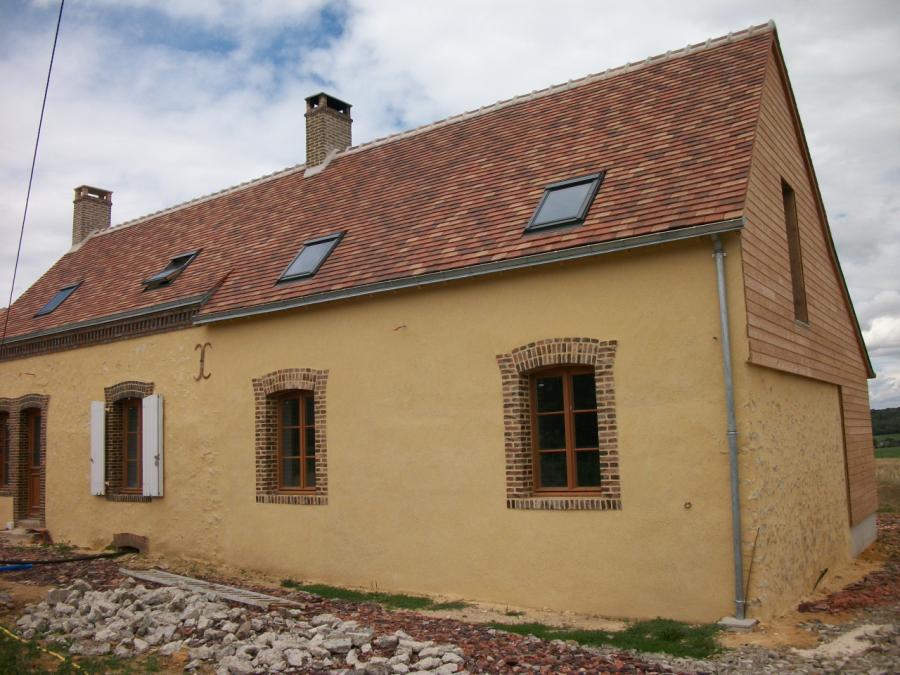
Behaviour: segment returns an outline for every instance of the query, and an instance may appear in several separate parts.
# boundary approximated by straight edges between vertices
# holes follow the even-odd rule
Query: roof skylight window
[[[194,251],[174,257],[165,268],[142,282],[146,287],[147,290],[171,283],[189,264],[198,255],[199,251]]]
[[[596,195],[604,176],[605,172],[601,172],[586,176],[562,181],[548,185],[525,231],[536,230],[564,225],[579,224],[583,221]]]
[[[293,261],[279,279],[279,282],[309,277],[314,275],[340,241],[345,233],[341,232],[323,237],[310,240],[304,243],[303,247]]]
[[[35,315],[35,317],[42,316],[52,313],[56,309],[80,286],[80,282],[78,283],[64,287],[57,292]]]

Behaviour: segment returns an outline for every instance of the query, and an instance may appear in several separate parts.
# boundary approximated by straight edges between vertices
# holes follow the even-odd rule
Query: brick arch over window
[[[508,353],[497,355],[503,392],[507,499],[507,509],[566,510],[621,510],[621,500],[614,381],[613,373],[617,342],[583,337],[547,339],[514,348]],[[598,493],[587,496],[541,496],[534,492],[534,462],[532,445],[530,380],[532,373],[555,366],[593,366],[596,386],[601,483]]]
[[[105,435],[105,479],[107,486],[105,496],[108,501],[127,502],[151,502],[151,497],[126,491],[124,478],[125,466],[124,467],[125,455],[123,440],[124,436],[124,417],[121,402],[130,399],[142,399],[154,393],[154,382],[124,381],[104,389],[104,400],[106,412]]]
[[[319,505],[327,505],[326,393],[328,370],[303,369],[296,368],[274,371],[252,380],[255,404],[256,503]],[[313,391],[313,399],[315,423],[315,473],[316,479],[314,492],[310,494],[283,494],[278,491],[277,464],[277,397],[281,392],[296,391]]]

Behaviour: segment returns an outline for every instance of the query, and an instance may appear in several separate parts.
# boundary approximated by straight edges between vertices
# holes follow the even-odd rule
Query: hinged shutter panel
[[[103,402],[93,401],[91,405],[90,435],[91,441],[91,455],[90,482],[92,495],[105,495],[105,406]]]
[[[144,398],[142,402],[142,441],[143,453],[142,457],[143,495],[148,496],[163,496],[163,399],[161,395],[151,395]]]

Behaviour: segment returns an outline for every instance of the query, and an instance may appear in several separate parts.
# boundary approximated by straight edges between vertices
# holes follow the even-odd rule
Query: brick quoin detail
[[[328,370],[303,369],[285,369],[272,372],[252,380],[255,403],[255,433],[256,503],[302,505],[327,505],[327,493],[326,393]],[[277,393],[293,390],[312,391],[315,411],[316,479],[315,493],[310,494],[282,494],[277,491]]]
[[[105,464],[106,500],[114,502],[151,502],[151,497],[123,492],[124,482],[123,411],[120,402],[126,399],[141,399],[154,393],[154,384],[136,381],[126,381],[104,388],[105,402],[105,453],[106,451]]]
[[[613,371],[617,345],[615,340],[603,341],[591,338],[552,338],[517,347],[508,353],[496,355],[501,376],[504,411],[504,438],[506,462],[507,508],[531,510],[622,510],[621,500]],[[601,479],[600,495],[563,497],[536,495],[534,491],[533,459],[529,379],[531,373],[545,368],[569,365],[593,366],[597,397]]]
[[[23,421],[25,413],[31,409],[39,409],[41,416],[40,451],[42,459],[40,475],[41,497],[38,519],[42,526],[45,522],[47,446],[46,437],[49,396],[36,394],[30,394],[17,398],[0,398],[0,412],[7,414],[10,458],[10,476],[9,485],[1,491],[0,496],[13,496],[13,521],[29,519],[27,501],[27,429]]]
[[[8,485],[0,485],[0,496],[13,497],[15,494],[14,479],[16,475],[16,470],[14,462],[14,458],[16,451],[14,439],[17,438],[13,431],[14,417],[14,399],[4,398],[0,398],[0,425],[6,424],[6,433],[5,440],[7,444],[6,450],[9,454],[9,471],[10,475],[7,478]],[[0,443],[5,439],[0,435]],[[0,526],[5,525],[0,522]]]

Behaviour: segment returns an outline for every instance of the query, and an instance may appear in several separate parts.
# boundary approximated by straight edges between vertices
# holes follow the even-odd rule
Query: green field
[[[900,434],[896,433],[891,433],[887,434],[882,434],[874,436],[875,444],[875,457],[880,459],[889,458],[900,458]]]

